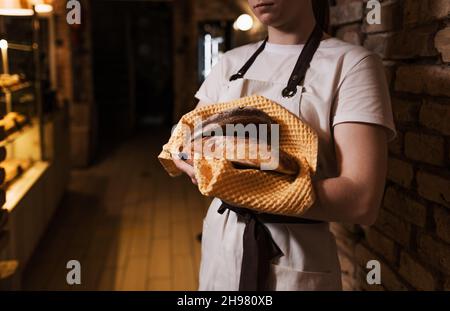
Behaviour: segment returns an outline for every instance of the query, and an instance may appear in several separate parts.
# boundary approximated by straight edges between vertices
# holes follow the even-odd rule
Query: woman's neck
[[[304,10],[302,16],[298,16],[296,20],[286,24],[278,26],[268,26],[268,34],[269,38],[267,42],[275,44],[290,45],[305,44],[313,30],[316,24],[316,22],[312,8],[309,10]]]

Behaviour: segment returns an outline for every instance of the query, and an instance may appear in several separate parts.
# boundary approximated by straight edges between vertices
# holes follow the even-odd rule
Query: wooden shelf
[[[0,121],[0,147],[2,147],[14,141],[17,137],[19,135],[33,126],[33,124],[32,120],[28,119],[26,119],[26,120],[9,124],[2,124],[2,121]]]
[[[32,160],[10,159],[0,163],[0,182],[1,188],[6,189],[18,178],[32,166]]]
[[[3,89],[10,92],[11,93],[15,92],[28,88],[32,87],[32,83],[30,82],[23,82],[21,83],[15,84],[11,86],[3,87],[1,88]]]
[[[48,162],[41,161],[37,161],[23,174],[15,181],[9,187],[6,192],[6,201],[3,208],[11,212],[17,204],[22,198],[43,174],[49,166]]]

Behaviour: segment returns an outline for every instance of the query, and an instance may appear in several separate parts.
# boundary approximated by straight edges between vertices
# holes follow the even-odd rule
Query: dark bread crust
[[[297,162],[288,154],[281,150],[278,151],[278,158],[271,158],[276,155],[271,154],[270,146],[262,146],[255,140],[245,138],[237,139],[221,136],[223,137],[206,137],[202,139],[202,147],[208,144],[208,148],[204,149],[205,153],[212,150],[213,154],[203,154],[204,157],[211,156],[215,158],[226,158],[230,155],[229,161],[234,164],[236,168],[243,169],[261,169],[263,164],[270,164],[268,159],[277,160],[278,166],[271,171],[289,175],[296,175],[300,172],[300,168]],[[194,144],[192,144],[188,153],[186,161],[188,164],[193,165],[194,152]],[[235,157],[237,150],[244,150],[244,158]],[[256,157],[250,155],[252,149],[258,151]],[[243,147],[245,149],[239,149]]]
[[[270,116],[263,111],[252,107],[240,107],[227,110],[213,115],[206,119],[202,123],[202,133],[194,134],[193,140],[199,138],[200,135],[204,136],[205,135],[207,136],[216,129],[221,128],[224,135],[227,135],[226,130],[226,125],[229,124],[235,125],[237,124],[241,124],[245,126],[252,124],[256,125],[257,129],[257,133],[259,137],[259,125],[267,125],[267,140],[270,145],[271,129],[271,125],[276,123],[272,120]],[[257,138],[256,136],[251,138]]]
[[[251,107],[238,107],[215,114],[206,119],[202,123],[202,132],[196,133],[191,141],[191,145],[186,149],[188,156],[187,163],[193,165],[194,148],[194,144],[198,139],[202,139],[202,144],[206,143],[210,140],[221,139],[210,135],[216,129],[221,128],[223,135],[222,139],[226,141],[226,125],[230,124],[234,125],[239,124],[245,125],[253,124],[257,126],[257,133],[259,137],[259,125],[267,125],[267,146],[261,150],[270,150],[271,125],[276,124],[268,114],[261,110]],[[259,155],[256,159],[250,159],[249,154],[250,144],[257,145],[257,137],[246,138],[242,137],[237,140],[237,144],[245,144],[245,158],[241,159],[233,158],[229,160],[238,168],[244,169],[252,168],[261,169],[261,165],[267,162],[260,159],[267,159],[267,153],[263,156]],[[300,169],[298,163],[282,150],[279,149],[278,166],[274,171],[280,173],[290,175],[295,175],[299,173]]]

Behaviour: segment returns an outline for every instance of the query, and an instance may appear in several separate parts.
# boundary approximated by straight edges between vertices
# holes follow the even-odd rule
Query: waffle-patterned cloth
[[[199,190],[205,196],[216,197],[234,206],[242,207],[265,213],[293,216],[300,216],[314,203],[315,197],[310,174],[316,173],[318,143],[318,137],[314,130],[289,111],[277,103],[258,95],[254,95],[229,102],[210,105],[198,108],[183,116],[175,128],[169,140],[158,157],[162,165],[171,176],[177,176],[182,173],[175,165],[172,160],[172,155],[178,154],[187,140],[187,128],[193,132],[195,122],[199,117],[203,120],[213,115],[229,109],[246,106],[260,109],[269,115],[275,123],[279,124],[280,134],[279,144],[281,149],[296,160],[301,169],[297,176],[291,176],[255,169],[239,169],[234,167],[230,161],[223,159],[194,158],[194,168]]]

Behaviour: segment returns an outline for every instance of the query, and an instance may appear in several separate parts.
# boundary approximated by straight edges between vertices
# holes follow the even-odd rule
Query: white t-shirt
[[[329,178],[337,175],[337,168],[332,133],[334,125],[346,122],[352,122],[376,124],[386,128],[390,139],[396,135],[393,119],[389,90],[386,80],[382,62],[377,55],[359,46],[352,45],[335,38],[331,38],[322,41],[313,59],[305,78],[304,89],[300,105],[300,114],[303,120],[315,129],[319,136],[319,148],[318,171],[319,178]],[[295,65],[303,47],[302,45],[280,45],[267,43],[266,48],[257,58],[243,78],[282,84],[280,91],[286,86]],[[233,49],[224,54],[219,62],[212,70],[196,94],[196,98],[207,104],[219,103],[220,93],[225,90],[231,76],[237,72],[263,42],[258,42]]]

